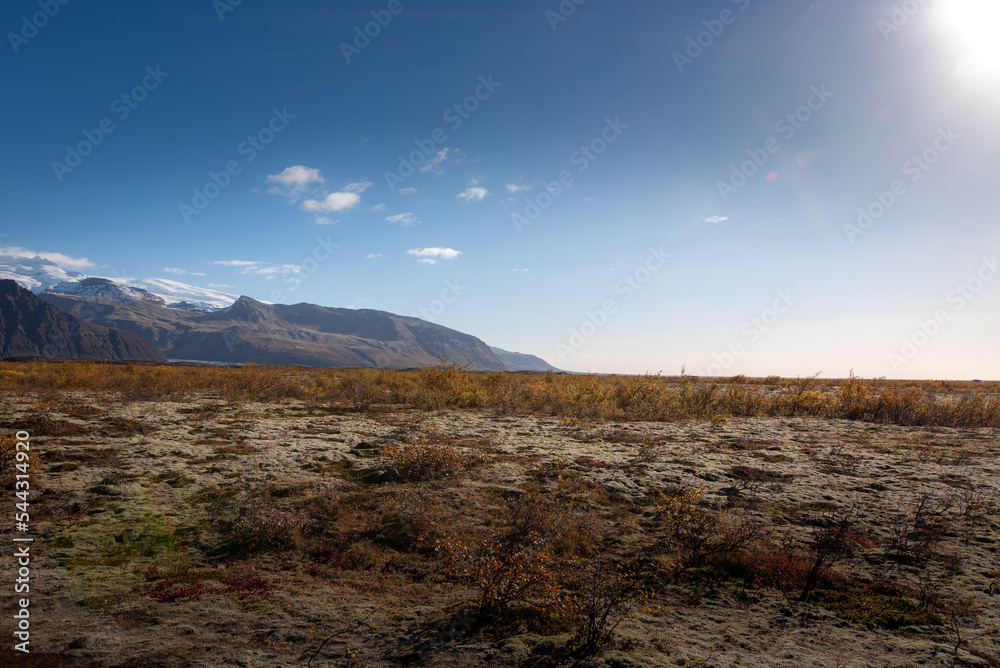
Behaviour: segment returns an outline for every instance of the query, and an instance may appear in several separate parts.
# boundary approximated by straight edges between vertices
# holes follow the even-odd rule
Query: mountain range
[[[21,357],[42,357],[58,359],[75,359],[129,361],[167,361],[161,351],[137,334],[91,324],[53,306],[11,280],[0,280],[0,358]]]
[[[14,280],[35,298],[84,324],[108,330],[114,338],[134,342],[134,337],[152,346],[154,354],[173,360],[231,363],[292,364],[326,367],[380,367],[409,368],[436,364],[443,360],[477,371],[543,371],[553,367],[538,357],[492,348],[474,336],[416,318],[376,310],[333,308],[304,303],[292,305],[272,304],[163,279],[123,279],[89,276],[64,270],[42,258],[0,257],[0,277]],[[109,353],[109,359],[152,359],[149,349],[129,348]],[[5,337],[9,327],[15,332],[19,311],[11,310],[3,324]],[[22,342],[16,350],[32,350],[32,346]],[[45,348],[37,341],[34,350]],[[131,358],[122,355],[144,355]]]

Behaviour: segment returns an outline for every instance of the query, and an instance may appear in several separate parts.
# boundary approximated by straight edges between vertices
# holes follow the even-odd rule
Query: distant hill
[[[0,280],[0,358],[17,357],[36,357],[120,361],[165,361],[163,354],[153,345],[135,333],[94,325],[61,310],[46,302],[13,280]]]
[[[510,371],[539,371],[544,372],[549,370],[560,371],[544,360],[533,355],[507,351],[493,346],[491,349],[493,353],[505,366]]]
[[[169,359],[235,363],[290,364],[330,367],[415,367],[438,364],[440,358],[479,371],[508,370],[514,371],[547,370],[552,366],[537,357],[493,349],[478,338],[416,318],[372,310],[337,309],[309,304],[284,305],[272,304],[166,279],[104,278],[66,271],[45,258],[0,255],[0,279],[11,279],[59,309],[95,325],[120,329],[137,334],[160,350]]]
[[[158,347],[169,359],[272,364],[296,364],[325,367],[388,367],[405,368],[436,364],[442,359],[479,371],[506,370],[506,365],[497,358],[486,344],[476,337],[418,319],[379,311],[329,308],[311,304],[271,305],[243,296],[230,307],[208,312],[168,308],[158,299],[130,299],[128,303],[107,300],[93,301],[86,296],[70,295],[46,291],[40,296],[54,306],[95,324],[123,329],[137,334]]]

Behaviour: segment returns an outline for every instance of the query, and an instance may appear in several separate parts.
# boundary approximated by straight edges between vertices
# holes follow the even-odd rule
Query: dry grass
[[[468,373],[454,366],[408,371],[53,363],[0,363],[0,397],[7,401],[9,430],[30,423],[41,441],[35,522],[46,549],[40,580],[68,584],[44,597],[62,623],[78,630],[103,619],[128,643],[98,645],[82,653],[111,665],[137,665],[148,657],[144,643],[162,643],[190,665],[219,665],[213,652],[246,651],[225,661],[250,665],[306,665],[311,654],[326,663],[518,666],[599,665],[833,665],[824,642],[881,654],[878,665],[898,665],[919,650],[921,665],[944,666],[957,657],[970,666],[1000,646],[987,627],[999,618],[1000,575],[994,560],[1000,530],[995,441],[997,388],[980,384],[894,383],[850,377],[844,381],[680,378]],[[16,462],[8,437],[0,437],[5,472]],[[40,626],[40,642],[66,632]],[[157,619],[149,628],[134,622],[148,613]]]
[[[507,415],[544,414],[588,421],[667,421],[681,419],[710,419],[718,428],[734,417],[787,417],[810,416],[909,426],[1000,427],[1000,383],[866,380],[852,375],[843,380],[795,379],[697,379],[684,375],[679,377],[606,375],[470,373],[451,363],[414,370],[336,370],[257,366],[227,367],[207,365],[148,365],[83,362],[0,362],[0,391],[46,392],[76,390],[114,394],[122,401],[177,400],[210,392],[231,402],[301,400],[329,407],[360,410],[482,408]]]

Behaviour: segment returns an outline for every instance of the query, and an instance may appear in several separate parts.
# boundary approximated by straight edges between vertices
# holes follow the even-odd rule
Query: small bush
[[[436,549],[444,559],[447,574],[478,590],[477,609],[480,615],[494,618],[518,603],[530,603],[546,611],[557,604],[559,587],[552,569],[552,561],[541,536],[533,533],[520,542],[512,542],[496,532],[473,545],[468,545],[457,535],[446,536],[436,542]]]
[[[242,507],[227,530],[231,537],[230,548],[241,553],[253,553],[283,551],[302,547],[306,528],[310,523],[309,516],[301,512],[295,512],[280,508],[254,508]]]
[[[41,463],[35,451],[31,450],[17,449],[18,440],[15,435],[6,434],[0,436],[0,483],[4,489],[13,488],[16,479],[15,475],[36,474],[41,468]],[[29,441],[29,449],[31,445]]]
[[[572,647],[578,654],[591,655],[611,642],[615,631],[637,606],[644,605],[650,594],[641,589],[635,573],[601,559],[595,559],[580,574],[570,586],[570,591],[562,597],[561,608],[574,622],[575,630]]]
[[[455,446],[447,443],[413,443],[407,444],[386,446],[379,456],[385,460],[389,466],[397,470],[402,479],[410,481],[422,481],[451,476],[460,471],[472,468],[483,462],[485,458],[484,453],[476,451],[464,453]]]

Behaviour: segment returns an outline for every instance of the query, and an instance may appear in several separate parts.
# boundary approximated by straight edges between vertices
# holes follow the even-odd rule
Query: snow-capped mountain
[[[168,307],[186,310],[204,310],[211,311],[226,308],[233,305],[238,298],[238,295],[198,287],[167,279],[104,278],[100,277],[80,277],[51,286],[51,292],[81,296],[87,296],[86,291],[91,288],[86,282],[91,279],[101,278],[126,289],[132,289],[131,295],[142,299],[144,295],[150,295],[159,299]]]
[[[238,299],[238,295],[194,286],[168,279],[151,278],[147,279],[92,276],[65,270],[54,263],[39,256],[30,258],[7,255],[0,255],[0,279],[10,279],[37,294],[45,292],[78,296],[94,300],[130,304],[137,300],[159,300],[162,305],[183,310],[199,310],[212,311],[229,307]]]
[[[36,293],[43,291],[50,286],[60,282],[73,280],[83,276],[77,272],[68,272],[52,262],[39,257],[29,258],[10,255],[0,255],[0,280],[8,279],[16,281],[22,287]]]
[[[117,283],[109,279],[94,277],[90,277],[77,280],[62,281],[46,289],[43,293],[54,294],[71,295],[81,297],[91,301],[109,304],[119,303],[130,305],[140,301],[147,301],[166,306],[167,302],[161,297],[145,290]]]

